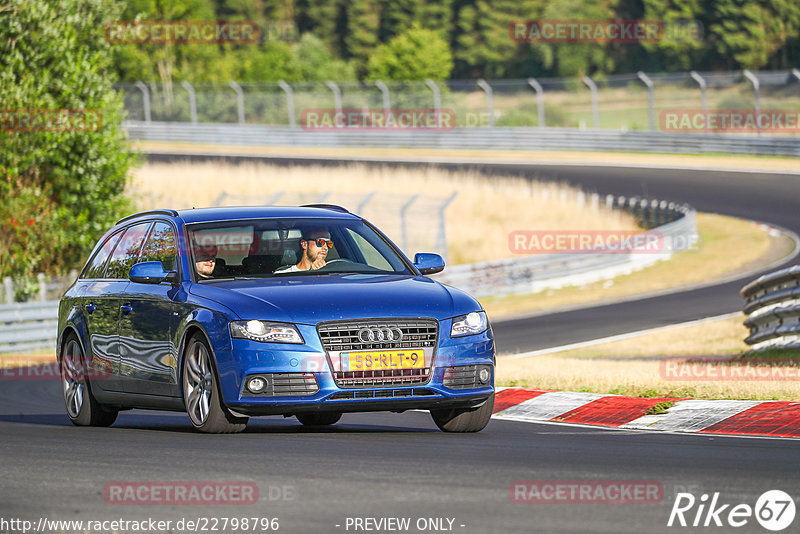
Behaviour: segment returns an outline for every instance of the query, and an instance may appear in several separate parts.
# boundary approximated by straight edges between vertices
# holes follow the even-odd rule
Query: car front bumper
[[[304,345],[268,344],[234,338],[232,352],[216,353],[224,404],[231,410],[241,415],[289,415],[305,412],[348,412],[389,411],[400,412],[413,409],[471,409],[481,406],[494,392],[495,351],[491,330],[480,334],[458,338],[440,335],[429,377],[424,383],[363,385],[358,387],[339,387],[333,377],[330,362],[322,346],[312,341]],[[298,378],[294,383],[305,383],[298,395],[292,394],[291,388],[285,388],[278,394],[271,390],[269,395],[254,395],[246,389],[246,380],[255,375]],[[488,382],[454,386],[451,378],[446,378],[449,369],[463,369],[470,366],[485,367],[491,371]],[[303,333],[306,340],[316,339],[310,333]]]

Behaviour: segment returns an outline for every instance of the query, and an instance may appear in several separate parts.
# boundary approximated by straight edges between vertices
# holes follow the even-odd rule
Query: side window
[[[138,262],[139,253],[141,249],[151,223],[147,222],[136,225],[127,229],[114,250],[107,268],[105,278],[127,278],[131,267]]]
[[[90,261],[81,276],[81,278],[89,279],[98,278],[102,278],[103,274],[103,269],[108,258],[117,242],[122,235],[122,232],[117,232],[108,238],[103,244]]]
[[[161,261],[166,271],[172,271],[177,269],[177,251],[175,237],[172,227],[168,223],[160,222],[156,222],[143,251],[141,261]]]

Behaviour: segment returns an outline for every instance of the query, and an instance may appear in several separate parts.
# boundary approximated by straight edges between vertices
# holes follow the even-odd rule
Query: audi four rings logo
[[[401,329],[395,326],[390,327],[374,327],[370,328],[364,327],[358,331],[358,338],[362,343],[392,341],[401,341],[403,338],[403,333]]]

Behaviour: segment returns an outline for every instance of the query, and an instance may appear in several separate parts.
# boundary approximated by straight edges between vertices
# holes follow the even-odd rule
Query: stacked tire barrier
[[[740,292],[747,301],[743,310],[748,316],[744,323],[750,330],[750,335],[744,340],[754,350],[759,351],[767,349],[793,349],[800,348],[800,264],[764,275],[744,287]]]
[[[631,212],[642,227],[671,242],[684,244],[663,253],[608,253],[602,250],[595,253],[584,250],[578,253],[529,255],[525,257],[453,266],[434,278],[438,281],[464,290],[477,297],[533,293],[570,286],[579,286],[610,279],[637,271],[669,258],[674,251],[692,249],[697,242],[696,211],[687,205],[660,201],[620,197],[607,199],[607,204]]]

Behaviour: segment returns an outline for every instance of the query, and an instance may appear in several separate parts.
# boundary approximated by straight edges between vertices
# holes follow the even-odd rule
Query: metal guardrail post
[[[587,76],[583,76],[582,80],[585,85],[590,88],[591,94],[592,105],[593,115],[593,126],[595,129],[599,128],[598,98],[598,91],[597,87],[595,83],[592,79]]]
[[[219,194],[217,198],[213,201],[212,206],[220,206],[223,201],[228,195],[226,191],[224,191]]]
[[[535,78],[528,78],[528,84],[533,88],[537,95],[538,127],[545,127],[545,116],[544,111],[543,92],[543,88]]]
[[[150,123],[151,119],[150,94],[148,88],[142,81],[136,81],[135,86],[142,92],[143,98],[143,107],[145,122]]]
[[[244,101],[244,96],[243,91],[240,85],[234,81],[229,82],[229,84],[232,89],[236,92],[237,96],[237,104],[238,124],[245,124]]]
[[[414,194],[401,206],[399,214],[400,214],[401,238],[401,247],[404,252],[406,252],[407,243],[406,220],[406,213],[415,200],[419,197],[419,194]]]
[[[643,71],[639,71],[637,75],[642,82],[647,86],[648,96],[648,109],[649,127],[650,131],[655,131],[654,97],[654,85],[652,81]]]
[[[274,205],[283,195],[285,191],[279,191],[273,195],[265,204],[265,205],[270,206]]]
[[[47,301],[47,288],[46,281],[44,273],[37,273],[37,281],[39,297],[39,301],[43,302]]]
[[[437,118],[437,127],[441,128],[442,121],[441,120],[441,97],[440,90],[438,86],[434,81],[430,79],[426,79],[425,82],[426,86],[430,88],[433,92],[434,106],[434,110],[436,114]]]
[[[485,92],[488,117],[488,127],[494,127],[493,99],[493,91],[491,87],[488,82],[483,79],[477,80],[477,85]]]
[[[435,249],[441,254],[447,264],[448,258],[448,253],[446,233],[446,229],[445,212],[447,208],[453,201],[456,197],[458,193],[454,191],[450,196],[445,199],[439,208],[439,229]]]
[[[341,91],[339,87],[334,81],[328,81],[324,84],[333,92],[335,105],[335,111],[337,115],[341,114],[342,110],[342,100]]]
[[[701,92],[701,98],[702,108],[704,119],[704,132],[708,134],[708,113],[706,95],[706,90],[707,86],[706,82],[702,76],[695,71],[691,71],[690,74],[691,78],[697,82],[700,88]]]
[[[3,280],[4,300],[6,304],[12,304],[14,301],[14,293],[13,282],[11,277],[6,276]]]
[[[197,117],[196,96],[195,91],[191,84],[187,81],[182,81],[181,86],[188,92],[189,96],[190,110],[191,121],[194,125],[197,123]]]
[[[293,90],[287,82],[282,80],[278,81],[279,87],[286,93],[289,124],[292,128],[296,127],[295,113],[293,95]]]
[[[749,70],[745,69],[742,74],[752,83],[754,91],[754,103],[755,109],[756,123],[757,135],[760,136],[761,134],[760,117],[760,83],[757,77]]]
[[[380,81],[373,82],[376,87],[380,90],[382,94],[382,98],[384,113],[388,118],[391,108],[390,92],[389,89],[384,82]]]

